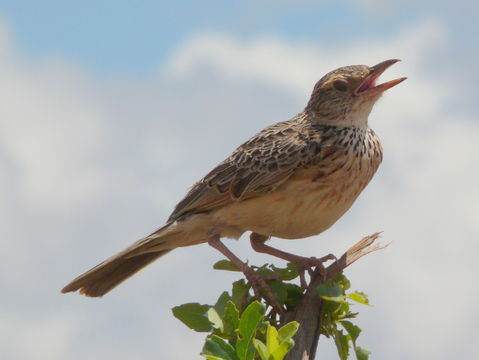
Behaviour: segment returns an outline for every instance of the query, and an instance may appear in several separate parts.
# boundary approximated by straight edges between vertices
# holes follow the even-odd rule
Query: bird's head
[[[305,110],[309,114],[319,123],[328,125],[341,126],[353,126],[360,127],[367,126],[367,118],[375,102],[377,101],[384,91],[398,84],[406,79],[405,77],[400,78],[377,85],[376,82],[379,76],[390,66],[399,61],[398,59],[390,59],[382,62],[376,65],[371,67],[364,65],[355,65],[342,67],[328,73],[316,83],[310,99]]]

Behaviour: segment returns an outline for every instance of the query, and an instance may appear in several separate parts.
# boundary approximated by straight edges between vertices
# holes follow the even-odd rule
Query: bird
[[[326,74],[316,83],[306,107],[292,119],[268,126],[241,145],[228,157],[193,186],[176,206],[162,227],[74,279],[62,289],[62,293],[75,292],[91,297],[101,297],[146,266],[176,248],[206,243],[220,252],[242,271],[251,283],[264,287],[265,283],[248,264],[240,259],[223,243],[222,238],[237,238],[250,231],[251,246],[255,251],[272,255],[296,264],[303,270],[319,265],[332,256],[320,258],[299,256],[267,245],[266,241],[273,237],[284,239],[299,239],[320,234],[333,225],[351,206],[373,177],[382,160],[383,150],[378,137],[368,124],[368,118],[374,105],[384,92],[408,78],[404,77],[377,84],[380,75],[399,59],[390,59],[373,66],[355,65],[341,67]]]

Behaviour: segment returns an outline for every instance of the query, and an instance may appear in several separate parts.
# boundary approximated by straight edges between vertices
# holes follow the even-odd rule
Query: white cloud
[[[244,79],[266,82],[276,86],[282,86],[306,96],[311,90],[314,84],[324,73],[337,67],[352,64],[374,64],[389,58],[399,58],[405,60],[405,65],[400,68],[410,70],[410,64],[417,64],[421,61],[426,61],[424,54],[437,47],[444,41],[445,31],[437,20],[430,19],[417,24],[399,33],[392,39],[369,39],[365,41],[338,45],[288,42],[278,38],[264,37],[248,42],[243,42],[231,36],[219,33],[200,33],[192,36],[176,53],[170,60],[164,71],[180,78],[189,76],[193,73],[200,71],[202,67],[207,67],[235,80]]]
[[[219,255],[205,246],[177,250],[100,301],[57,294],[59,287],[72,276],[160,224],[173,204],[193,182],[250,135],[270,122],[285,120],[304,104],[315,80],[335,67],[352,63],[372,64],[394,56],[405,60],[386,73],[385,78],[407,75],[410,79],[385,95],[372,114],[371,123],[383,139],[386,162],[353,209],[332,229],[319,237],[293,242],[274,240],[274,244],[290,251],[319,255],[329,251],[339,252],[367,233],[385,229],[384,241],[394,241],[391,247],[355,264],[349,272],[356,287],[371,294],[375,308],[361,310],[363,344],[373,349],[376,358],[401,359],[405,354],[391,354],[391,349],[408,349],[408,359],[461,357],[472,359],[475,324],[468,319],[478,317],[473,300],[479,293],[474,276],[478,273],[474,257],[479,226],[478,195],[479,171],[474,167],[479,151],[474,143],[479,134],[479,126],[471,119],[453,115],[454,88],[426,71],[430,53],[440,46],[447,46],[447,34],[439,22],[427,20],[385,39],[368,39],[334,46],[289,42],[273,37],[244,42],[223,34],[212,33],[193,35],[171,58],[160,79],[100,81],[75,66],[55,60],[27,62],[14,50],[6,32],[0,26],[0,119],[1,245],[7,255],[0,263],[0,282],[5,293],[1,311],[8,313],[8,321],[1,323],[0,334],[12,333],[0,338],[0,348],[10,341],[11,358],[32,358],[19,344],[32,343],[37,358],[81,358],[114,352],[116,359],[131,358],[132,354],[149,360],[168,353],[170,359],[181,346],[181,358],[198,358],[201,336],[191,340],[191,347],[178,340],[192,335],[171,317],[168,307],[187,301],[211,302],[231,279],[229,274],[212,273],[210,266]],[[230,245],[243,257],[259,263],[271,259],[252,253],[245,241]],[[322,353],[331,357],[334,350],[326,346]],[[79,312],[83,323],[70,315]]]
[[[95,98],[83,79],[84,75],[79,73],[75,68],[57,63],[53,64],[41,64],[32,69],[13,53],[3,59],[0,74],[2,80],[0,86],[0,104],[1,146],[5,157],[13,168],[18,187],[22,188],[22,198],[27,201],[34,201],[46,207],[57,206],[74,206],[80,201],[84,201],[101,194],[101,170],[97,167],[95,172],[92,168],[96,162],[94,156],[105,137],[101,121],[103,114],[95,103]]]

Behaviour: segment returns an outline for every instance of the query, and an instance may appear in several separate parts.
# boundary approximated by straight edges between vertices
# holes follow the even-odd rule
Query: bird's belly
[[[338,220],[351,206],[366,184],[358,181],[340,181],[338,186],[323,182],[316,182],[306,179],[290,182],[285,186],[271,193],[252,199],[232,204],[222,211],[221,217],[226,220],[228,224],[242,231],[253,231],[263,235],[289,239],[294,239],[306,237],[318,234],[326,230]]]

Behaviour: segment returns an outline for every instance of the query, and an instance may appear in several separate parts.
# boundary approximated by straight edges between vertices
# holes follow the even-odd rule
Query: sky
[[[375,105],[369,123],[382,140],[385,158],[377,174],[348,213],[324,234],[297,241],[270,240],[272,245],[306,256],[339,255],[365,235],[384,230],[381,241],[392,245],[357,262],[345,271],[355,289],[368,293],[374,306],[359,308],[360,345],[372,350],[372,359],[479,358],[477,321],[479,229],[479,130],[477,94],[479,51],[475,43],[479,28],[476,17],[479,7],[474,1],[402,1],[354,0],[344,2],[301,0],[142,2],[140,6],[126,1],[0,1],[0,288],[0,353],[4,359],[199,359],[204,335],[194,333],[172,317],[171,307],[188,302],[212,303],[238,276],[210,268],[222,256],[206,245],[175,250],[99,300],[72,294],[62,295],[59,290],[74,277],[162,225],[189,187],[252,135],[272,123],[289,119],[304,108],[314,83],[328,71],[347,64],[375,64],[390,57],[403,59],[383,75],[384,80],[407,76],[408,80],[390,91]],[[225,241],[240,257],[256,264],[279,261],[252,251],[246,236],[237,241]],[[337,359],[332,341],[321,338],[317,358]]]

